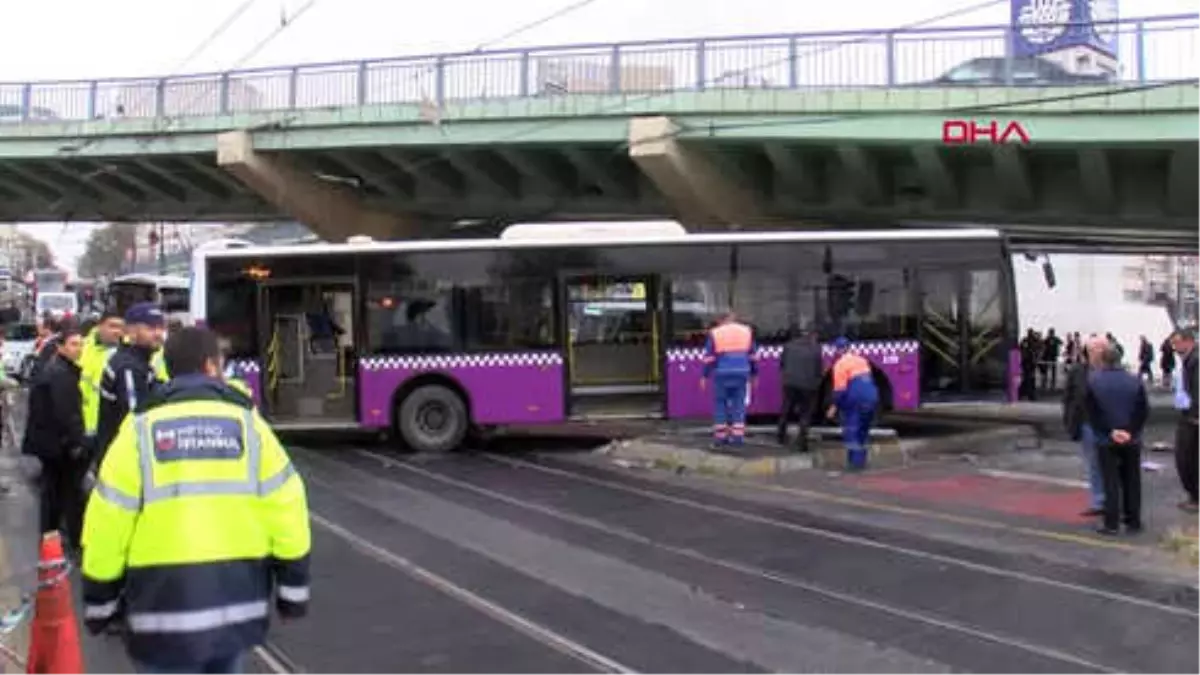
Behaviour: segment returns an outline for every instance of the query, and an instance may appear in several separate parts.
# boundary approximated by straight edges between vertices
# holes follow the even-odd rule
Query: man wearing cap
[[[94,465],[98,466],[108,446],[128,413],[136,407],[139,401],[143,401],[158,382],[151,361],[163,344],[165,320],[162,310],[154,303],[138,303],[129,308],[125,316],[127,340],[108,361],[101,375],[99,416],[97,420]]]
[[[879,392],[874,380],[870,363],[862,356],[850,350],[850,341],[844,336],[836,339],[834,344],[838,354],[832,368],[832,379],[834,403],[826,413],[831,419],[835,413],[839,413],[843,436],[847,451],[847,469],[854,471],[866,468],[869,432],[879,401]]]

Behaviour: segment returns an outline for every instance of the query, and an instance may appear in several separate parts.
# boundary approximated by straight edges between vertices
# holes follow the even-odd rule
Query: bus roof
[[[166,288],[187,289],[189,285],[188,277],[135,273],[116,277],[109,282],[110,285],[127,283],[136,284],[153,285],[157,288]]]
[[[998,241],[1003,238],[999,230],[978,228],[947,228],[940,229],[918,229],[859,231],[774,232],[694,234],[648,238],[634,238],[608,235],[591,238],[544,238],[433,240],[307,244],[278,246],[251,246],[227,249],[201,249],[196,252],[204,257],[223,258],[271,258],[295,256],[330,256],[334,255],[485,250],[512,250],[567,247],[580,248],[669,245],[694,246],[751,243],[851,243],[860,241],[908,243],[939,241]]]

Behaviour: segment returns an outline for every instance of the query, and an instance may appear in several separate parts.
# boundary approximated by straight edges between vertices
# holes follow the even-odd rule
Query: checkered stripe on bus
[[[236,370],[242,373],[258,373],[260,370],[260,366],[258,362],[253,360],[230,360],[227,365],[231,366]]]
[[[920,347],[919,342],[912,340],[900,340],[896,341],[875,341],[860,343],[851,343],[851,349],[857,353],[870,356],[875,355],[917,353]],[[669,363],[679,363],[699,361],[703,359],[703,348],[698,348],[668,349],[667,357]],[[783,349],[782,345],[770,345],[762,347],[759,351],[760,359],[776,359],[780,357]],[[832,356],[836,353],[836,347],[825,343],[822,347],[823,355]]]
[[[370,356],[359,359],[361,366],[367,371],[396,370],[416,370],[462,368],[551,366],[561,366],[563,361],[560,354],[551,352],[520,352],[514,353],[446,354],[436,354],[401,356]]]
[[[864,355],[906,354],[919,352],[920,346],[919,342],[914,340],[900,340],[896,341],[875,341],[860,343],[851,343],[850,347],[852,351]],[[822,348],[823,355],[832,356],[836,353],[836,348],[832,345],[824,344]]]

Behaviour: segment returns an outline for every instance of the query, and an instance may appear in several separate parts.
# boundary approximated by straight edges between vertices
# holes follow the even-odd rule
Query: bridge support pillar
[[[352,236],[363,235],[382,240],[410,238],[418,238],[417,224],[395,215],[370,209],[361,203],[360,198],[344,187],[324,182],[292,165],[286,158],[257,152],[253,146],[253,138],[250,132],[239,130],[219,134],[217,140],[217,164],[269,202],[301,222],[322,239],[333,242],[343,241]]]
[[[686,147],[676,139],[679,129],[669,117],[633,117],[629,124],[629,154],[631,159],[654,184],[674,208],[681,222],[691,230],[738,229],[743,226],[767,220],[754,190],[747,188],[740,172],[714,157],[705,156],[695,149]]]

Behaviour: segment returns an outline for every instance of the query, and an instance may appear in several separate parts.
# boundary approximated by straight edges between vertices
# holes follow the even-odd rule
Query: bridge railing
[[[933,28],[910,30],[782,34],[533,48],[304,65],[165,77],[0,84],[0,123],[128,117],[207,116],[243,112],[385,104],[412,104],[436,116],[446,103],[583,94],[659,95],[671,92],[722,89],[873,88],[955,84],[934,81],[955,67],[978,57],[1002,60],[1005,84],[1021,85],[1021,63],[1011,46],[1074,31],[1094,31],[1116,45],[1120,63],[1116,82],[1151,83],[1198,77],[1198,14],[1189,14],[1081,24]]]

